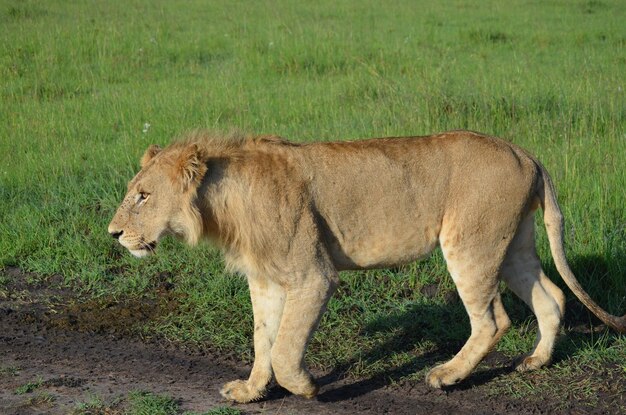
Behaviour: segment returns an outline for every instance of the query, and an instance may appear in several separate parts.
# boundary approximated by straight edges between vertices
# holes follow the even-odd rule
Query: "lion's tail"
[[[580,301],[603,322],[618,332],[622,333],[626,333],[626,315],[620,317],[609,314],[596,303],[585,291],[580,284],[571,270],[567,262],[564,249],[563,236],[563,216],[556,199],[554,187],[549,175],[540,163],[536,161],[541,173],[542,179],[539,183],[537,193],[544,211],[544,221],[551,251],[557,270],[567,285]]]

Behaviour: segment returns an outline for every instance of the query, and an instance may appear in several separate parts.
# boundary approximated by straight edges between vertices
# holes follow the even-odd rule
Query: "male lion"
[[[152,145],[141,158],[141,170],[129,183],[128,192],[107,230],[138,258],[152,253],[162,235],[173,234],[193,245],[203,238],[214,240],[223,250],[228,267],[247,276],[253,308],[255,360],[249,379],[226,383],[220,394],[239,403],[262,399],[273,373],[278,383],[295,394],[311,398],[319,391],[304,363],[305,349],[338,282],[338,271],[387,267],[408,263],[428,254],[439,244],[471,322],[471,337],[453,359],[430,370],[426,381],[435,388],[453,384],[465,378],[508,329],[510,322],[502,304],[498,286],[501,279],[532,308],[538,320],[538,337],[533,350],[516,367],[521,371],[536,369],[548,363],[564,312],[564,293],[545,276],[535,250],[534,213],[541,205],[555,266],[575,295],[603,322],[621,332],[626,331],[626,316],[615,317],[602,310],[582,289],[566,262],[563,244],[563,220],[548,173],[536,159],[521,148],[500,139],[466,131],[454,131],[426,137],[388,138],[346,142],[295,144],[275,137],[219,138],[196,132],[164,149]]]

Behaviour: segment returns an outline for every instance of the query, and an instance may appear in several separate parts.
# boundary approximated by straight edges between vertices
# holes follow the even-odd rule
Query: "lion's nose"
[[[110,232],[110,234],[113,238],[118,239],[119,239],[119,238],[123,233],[123,231],[112,231],[114,232]]]

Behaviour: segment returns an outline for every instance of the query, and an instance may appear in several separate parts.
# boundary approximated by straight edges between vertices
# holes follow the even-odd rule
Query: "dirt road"
[[[247,376],[249,369],[229,359],[198,350],[188,350],[157,340],[146,342],[119,329],[124,323],[119,321],[92,331],[79,324],[58,324],[79,321],[81,317],[68,312],[71,308],[58,307],[59,301],[70,293],[22,285],[11,289],[21,295],[6,295],[0,302],[0,414],[71,414],[78,405],[97,398],[123,409],[125,397],[132,391],[148,391],[173,397],[179,402],[181,411],[205,412],[218,406],[229,406],[218,394],[219,387],[227,381]],[[275,385],[265,401],[246,405],[232,405],[244,413],[255,414],[325,414],[348,413],[371,414],[473,414],[510,413],[525,414],[593,412],[590,408],[567,404],[567,410],[562,410],[562,402],[535,400],[531,402],[488,394],[487,383],[496,376],[506,376],[510,369],[496,356],[492,356],[493,369],[477,374],[461,386],[447,391],[433,390],[422,383],[390,385],[385,379],[343,379],[336,374],[317,373],[322,387],[319,396],[312,400],[292,396]],[[31,382],[37,383],[37,392],[16,393],[17,389]],[[612,409],[599,407],[595,413],[608,413]]]

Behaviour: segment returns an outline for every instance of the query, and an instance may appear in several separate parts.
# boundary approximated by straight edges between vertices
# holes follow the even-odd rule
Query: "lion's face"
[[[197,148],[193,145],[179,145],[163,150],[156,146],[149,147],[141,161],[141,171],[128,183],[128,191],[108,228],[108,232],[136,257],[144,257],[153,253],[159,240],[164,236],[170,234],[180,237],[195,244],[201,232],[202,223],[194,207],[197,183],[204,172],[203,167],[197,158]]]

